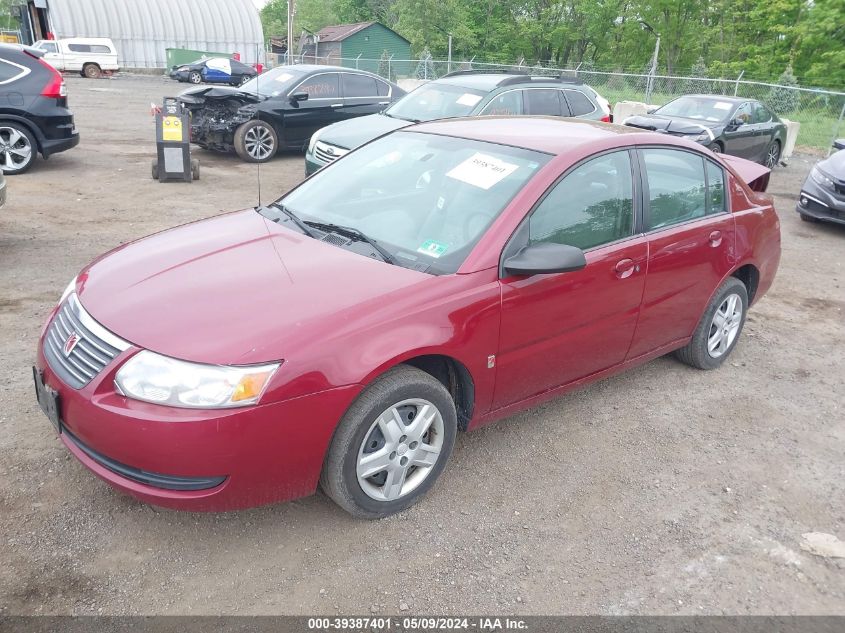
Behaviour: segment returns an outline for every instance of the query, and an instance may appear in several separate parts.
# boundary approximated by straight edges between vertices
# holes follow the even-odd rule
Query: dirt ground
[[[799,156],[774,173],[771,186],[782,221],[784,255],[775,285],[750,314],[741,342],[728,363],[716,372],[699,372],[666,358],[460,438],[450,464],[430,496],[402,515],[378,522],[356,522],[320,495],[295,502],[230,514],[190,514],[154,509],[113,491],[68,455],[35,402],[30,371],[40,326],[66,284],[90,259],[130,239],[219,212],[256,204],[257,169],[234,158],[199,151],[203,180],[193,184],[160,184],[149,178],[155,138],[149,103],[181,90],[162,78],[119,77],[112,80],[69,79],[70,100],[83,139],[79,148],[38,163],[30,173],[9,179],[9,204],[0,211],[0,564],[0,614],[332,614],[336,613],[663,614],[845,614],[845,559],[822,558],[800,549],[803,532],[827,532],[845,539],[845,227],[801,223],[794,211],[796,195],[813,159]],[[277,195],[303,177],[303,157],[292,153],[261,168],[264,197]]]

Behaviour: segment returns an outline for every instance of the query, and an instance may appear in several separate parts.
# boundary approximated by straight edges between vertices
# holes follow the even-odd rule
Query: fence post
[[[744,68],[740,73],[735,81],[735,85],[734,94],[733,96],[737,96],[739,82],[742,77],[744,74]]]
[[[833,145],[838,137],[840,127],[844,116],[845,118],[845,104],[844,102],[839,117],[835,126],[833,136],[829,145],[828,150],[827,156],[830,156],[833,151]]]

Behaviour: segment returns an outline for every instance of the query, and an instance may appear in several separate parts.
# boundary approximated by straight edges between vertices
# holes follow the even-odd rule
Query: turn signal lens
[[[230,402],[255,401],[261,394],[266,384],[273,372],[271,371],[267,371],[260,373],[255,373],[244,376],[239,382],[235,388]]]

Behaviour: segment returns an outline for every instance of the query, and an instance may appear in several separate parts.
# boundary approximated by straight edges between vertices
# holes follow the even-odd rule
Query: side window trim
[[[31,70],[27,67],[22,65],[6,59],[2,59],[0,61],[16,68],[20,71],[17,74],[4,81],[0,81],[0,85],[8,84],[16,81],[30,74]]]
[[[637,145],[634,149],[637,156],[639,179],[642,194],[641,203],[642,212],[640,229],[643,234],[651,235],[663,231],[708,219],[716,215],[731,214],[730,197],[728,193],[728,174],[722,166],[699,153],[680,146]],[[641,151],[649,149],[669,149],[684,152],[703,159],[703,167],[705,187],[705,216],[697,218],[693,218],[676,223],[647,230],[648,222],[650,218],[650,193],[644,157]],[[710,209],[709,190],[709,178],[706,167],[707,163],[711,163],[722,170],[725,190],[725,211],[714,214],[709,213]]]
[[[614,241],[601,244],[583,250],[587,253],[610,246],[617,245],[642,236],[643,196],[637,148],[632,146],[627,148],[614,148],[600,151],[585,157],[564,171],[543,193],[535,202],[508,239],[502,249],[499,264],[499,279],[508,277],[504,272],[504,261],[528,245],[529,235],[528,227],[531,217],[547,198],[564,179],[574,171],[590,161],[608,154],[628,152],[631,169],[631,175],[633,218],[632,234]]]

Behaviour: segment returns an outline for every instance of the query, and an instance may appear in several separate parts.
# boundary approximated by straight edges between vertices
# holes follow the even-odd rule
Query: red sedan
[[[769,170],[744,160],[717,156],[692,141],[598,123],[537,118],[485,118],[424,123],[369,143],[316,174],[272,204],[204,220],[124,245],[96,260],[73,280],[43,329],[34,376],[39,402],[67,447],[87,468],[115,487],[147,502],[186,510],[230,510],[313,494],[318,485],[343,508],[360,518],[384,517],[408,507],[430,489],[446,465],[458,430],[468,430],[667,353],[701,370],[717,368],[735,348],[749,307],[770,288],[780,257],[779,222],[765,189]]]

